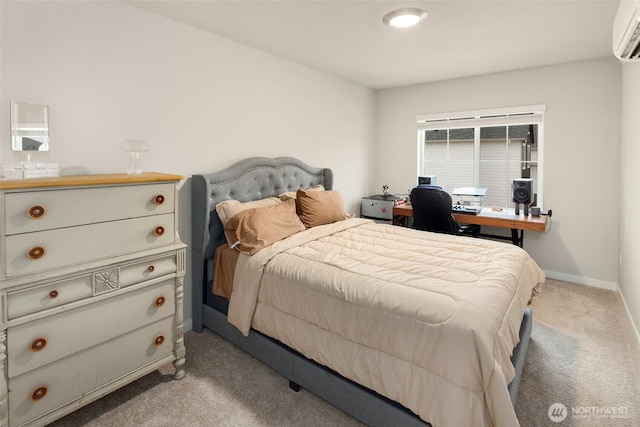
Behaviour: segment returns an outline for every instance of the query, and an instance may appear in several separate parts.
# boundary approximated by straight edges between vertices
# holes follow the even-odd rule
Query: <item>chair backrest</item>
[[[414,228],[421,230],[453,234],[459,234],[459,226],[452,215],[452,200],[450,195],[440,187],[428,186],[417,186],[411,192],[410,197],[413,210]]]

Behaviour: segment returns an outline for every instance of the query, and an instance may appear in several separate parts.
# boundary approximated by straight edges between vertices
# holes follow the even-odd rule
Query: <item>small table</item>
[[[516,246],[523,247],[524,230],[546,233],[551,225],[547,215],[534,216],[521,214],[517,215],[511,210],[505,210],[498,212],[494,211],[490,208],[482,208],[482,211],[476,215],[452,213],[453,216],[458,223],[465,224],[472,224],[511,229],[511,237],[481,233],[480,236],[485,237],[509,240]],[[413,209],[411,204],[404,204],[393,208],[394,223],[400,224],[403,218],[413,217]]]

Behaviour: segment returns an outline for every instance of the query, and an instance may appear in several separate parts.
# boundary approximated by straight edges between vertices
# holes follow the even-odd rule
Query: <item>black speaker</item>
[[[528,216],[529,210],[529,206],[533,201],[533,180],[529,178],[524,178],[520,179],[514,179],[512,183],[512,191],[513,201],[515,204],[515,214],[519,216],[519,205],[522,204],[524,205],[524,214]]]

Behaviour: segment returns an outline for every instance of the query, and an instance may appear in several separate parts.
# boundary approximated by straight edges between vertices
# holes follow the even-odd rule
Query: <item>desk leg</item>
[[[410,217],[402,215],[394,215],[393,220],[393,225],[395,225],[405,227],[411,227],[411,223],[412,217]]]
[[[523,244],[524,230],[520,230],[520,234],[518,236],[518,230],[516,229],[511,229],[512,238],[512,242],[513,244],[522,248]]]

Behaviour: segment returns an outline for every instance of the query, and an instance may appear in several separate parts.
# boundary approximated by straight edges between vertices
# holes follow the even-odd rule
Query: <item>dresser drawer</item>
[[[175,205],[174,184],[169,183],[130,186],[120,186],[31,191],[9,193],[5,194],[5,234],[9,235],[46,230],[154,215],[173,213]]]
[[[11,378],[88,348],[175,313],[175,279],[169,279],[158,284],[131,292],[126,292],[108,299],[27,323],[7,329],[7,343],[8,377]]]
[[[145,261],[121,266],[120,271],[120,287],[123,288],[137,283],[177,272],[176,254],[172,255],[146,260]]]
[[[29,314],[34,313],[90,297],[93,295],[93,284],[92,275],[90,274],[62,281],[18,291],[8,292],[7,297],[8,304],[7,311],[9,320]]]
[[[140,251],[174,243],[175,239],[175,221],[173,213],[154,216],[74,227],[7,236],[5,241],[6,247],[5,276],[9,277],[40,272],[75,264]]]
[[[175,251],[173,254],[149,259],[102,270],[60,281],[17,291],[11,291],[7,293],[7,314],[9,320],[30,314],[35,313],[107,292],[122,288],[178,272]],[[98,286],[97,282],[108,273],[112,273],[113,289]]]
[[[81,398],[85,394],[137,370],[152,362],[169,355],[173,352],[174,332],[173,317],[168,317],[118,338],[73,355],[50,365],[9,380],[9,418],[11,427],[19,425],[65,404]]]

